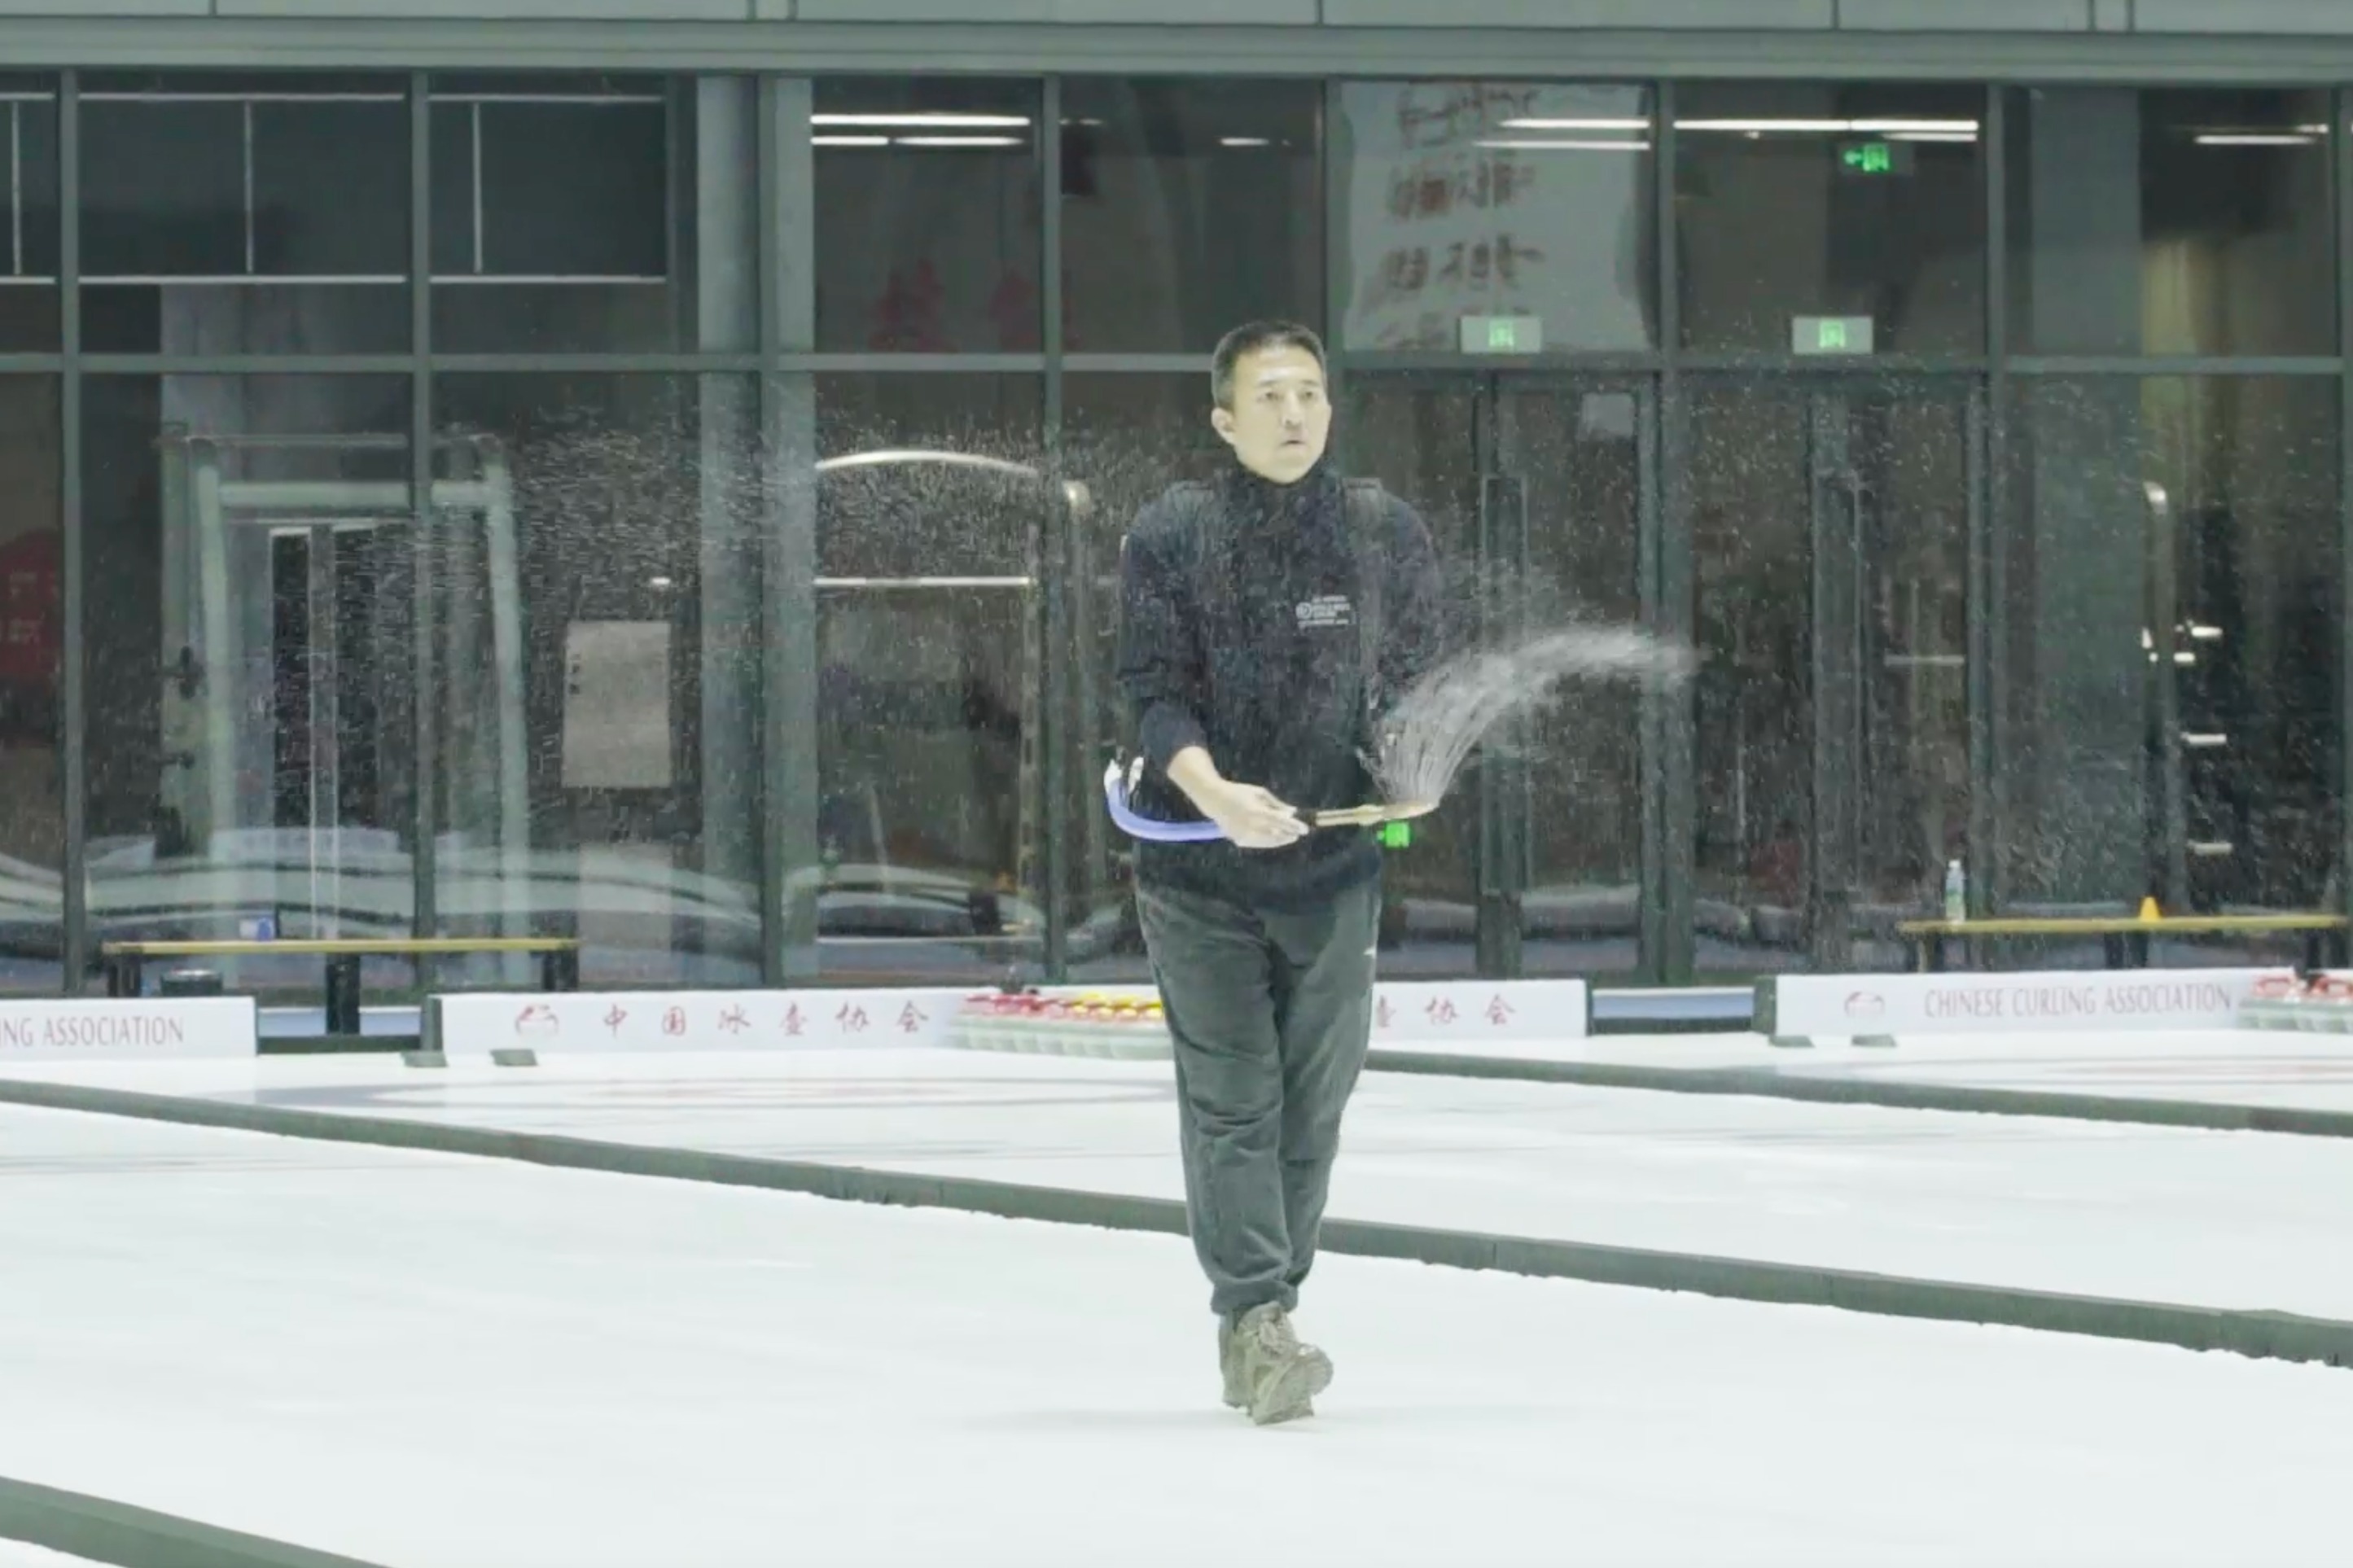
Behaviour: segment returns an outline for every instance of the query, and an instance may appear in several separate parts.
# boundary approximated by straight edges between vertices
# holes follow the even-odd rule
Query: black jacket
[[[1441,646],[1440,573],[1427,528],[1409,506],[1375,487],[1345,484],[1325,461],[1293,486],[1277,486],[1233,464],[1211,485],[1178,485],[1143,509],[1122,545],[1122,613],[1117,672],[1145,766],[1131,804],[1151,817],[1197,821],[1200,814],[1165,774],[1170,758],[1188,745],[1202,744],[1226,779],[1263,786],[1302,811],[1361,805],[1378,798],[1364,760],[1377,717],[1437,658]],[[1136,845],[1138,879],[1275,907],[1305,907],[1378,873],[1379,850],[1368,829],[1323,828],[1280,850],[1242,850],[1228,843]]]

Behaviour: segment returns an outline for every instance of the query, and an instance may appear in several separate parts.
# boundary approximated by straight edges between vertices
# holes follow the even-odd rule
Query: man
[[[1412,510],[1368,483],[1344,481],[1324,457],[1331,422],[1323,347],[1310,331],[1289,323],[1250,323],[1227,335],[1213,356],[1211,422],[1233,458],[1212,484],[1179,485],[1144,509],[1123,544],[1120,678],[1145,764],[1131,798],[1146,816],[1216,822],[1224,842],[1136,845],[1137,900],[1143,932],[1173,1039],[1190,1232],[1213,1292],[1226,1401],[1261,1425],[1304,1416],[1332,1375],[1328,1357],[1297,1340],[1289,1317],[1312,1265],[1342,1117],[1370,1043],[1381,848],[1367,828],[1310,828],[1301,814],[1377,800],[1365,760],[1380,707],[1409,687],[1437,652],[1440,584],[1430,535]]]

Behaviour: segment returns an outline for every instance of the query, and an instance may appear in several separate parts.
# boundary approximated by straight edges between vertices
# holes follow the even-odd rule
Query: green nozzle
[[[1411,825],[1408,822],[1399,821],[1384,824],[1379,830],[1379,840],[1384,848],[1401,849],[1409,847],[1411,840]]]

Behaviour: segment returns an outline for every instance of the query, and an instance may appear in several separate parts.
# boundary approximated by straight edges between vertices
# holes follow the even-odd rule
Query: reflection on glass
[[[1039,606],[1056,507],[1041,471],[1041,388],[1032,377],[845,375],[815,377],[815,867],[796,868],[797,886],[815,875],[821,972],[841,976],[957,975],[997,978],[1033,969],[1041,956],[1045,796],[1039,745],[1047,687]]]
[[[58,383],[47,377],[0,377],[0,991],[55,991],[59,987],[62,903],[63,803],[60,759],[62,623]]]
[[[1728,974],[1815,965],[1830,969],[1898,967],[1905,958],[1893,926],[1936,909],[1946,861],[1968,854],[1966,679],[1967,415],[1962,395],[1929,384],[1832,382],[1808,387],[1726,384],[1696,389],[1690,430],[1701,670],[1698,685],[1697,938],[1701,969]]]
[[[1475,589],[1482,483],[1475,431],[1480,398],[1474,384],[1460,377],[1430,380],[1358,376],[1343,384],[1347,403],[1334,437],[1352,474],[1373,477],[1413,504],[1425,521],[1449,583],[1451,620],[1457,637],[1475,623]],[[1410,847],[1388,854],[1381,933],[1383,973],[1407,978],[1469,974],[1478,968],[1480,801],[1475,761],[1439,811],[1413,824]]]
[[[1087,980],[1147,980],[1150,974],[1133,907],[1133,852],[1127,841],[1110,827],[1101,794],[1102,772],[1129,742],[1133,731],[1115,683],[1120,542],[1140,509],[1175,481],[1210,479],[1232,458],[1209,423],[1211,395],[1207,363],[1198,374],[1075,374],[1065,381],[1065,459],[1069,475],[1082,487],[1084,503],[1074,516],[1068,597],[1075,637],[1072,743],[1067,748],[1074,804],[1070,957],[1074,976]]]
[[[432,258],[435,347],[478,353],[546,351],[745,351],[756,346],[756,88],[751,77],[448,77],[432,79]]]
[[[811,134],[815,161],[818,349],[828,351],[921,352],[1036,352],[1041,343],[1039,91],[1037,83],[943,78],[892,79],[818,78],[814,86]]]
[[[1639,960],[1641,828],[1639,693],[1628,685],[1571,681],[1525,727],[1525,795],[1504,807],[1525,811],[1530,879],[1522,903],[1523,971],[1530,974],[1576,974],[1632,969]],[[1640,617],[1637,570],[1641,505],[1643,404],[1633,392],[1507,385],[1500,396],[1498,468],[1511,482],[1493,493],[1491,506],[1509,501],[1523,509],[1522,518],[1491,520],[1491,539],[1501,522],[1524,540],[1524,554],[1495,563],[1513,573],[1538,626],[1566,619],[1627,626]]]
[[[2001,552],[1998,751],[2005,901],[2013,909],[2128,910],[2152,894],[2173,910],[2320,910],[2338,903],[2338,685],[2337,407],[2334,380],[2158,377],[2022,382],[2012,422],[2011,506]]]
[[[1458,351],[1467,320],[1509,316],[1535,326],[1544,347],[1632,350],[1652,345],[1651,118],[1646,89],[1505,82],[1351,82],[1343,86],[1347,228],[1333,241],[1345,247],[1351,281],[1341,302],[1343,346],[1355,351]]]
[[[760,976],[757,901],[758,540],[765,518],[752,382],[726,376],[465,374],[438,380],[437,523],[430,557],[437,671],[436,889],[441,929],[450,934],[576,934],[584,984],[748,984]],[[451,973],[521,985],[531,976],[515,960],[479,959]]]
[[[0,136],[7,160],[7,209],[5,228],[0,228],[0,350],[54,351],[60,346],[58,270],[60,262],[57,85],[53,78],[0,74]]]
[[[1985,203],[1981,127],[1986,94],[1971,88],[1843,84],[1704,83],[1677,89],[1678,262],[1684,342],[1693,349],[1800,353],[1856,351],[1868,332],[1867,352],[1977,353],[1984,349]],[[1826,341],[1820,321],[1847,322]]]
[[[85,384],[84,516],[88,551],[83,622],[89,688],[89,893],[94,938],[405,935],[412,924],[414,698],[412,645],[415,537],[404,377],[92,377]],[[316,993],[318,962],[236,957],[220,964],[232,991]],[[406,984],[405,961],[369,961],[370,986]]]
[[[2337,347],[2328,93],[2274,89],[2149,90],[2058,88],[2010,90],[2008,105],[2010,340],[2019,350],[2062,354],[2334,354]]]
[[[1071,353],[1208,351],[1227,329],[1247,321],[1277,317],[1320,325],[1324,288],[1323,206],[1319,172],[1319,89],[1312,83],[1133,79],[1078,77],[1066,80],[1063,96],[1061,202],[1068,314],[1065,345]]]
[[[265,354],[400,350],[409,343],[409,112],[404,79],[360,76],[281,77],[172,74],[92,74],[80,93],[82,278],[85,344],[92,350],[176,353]]]

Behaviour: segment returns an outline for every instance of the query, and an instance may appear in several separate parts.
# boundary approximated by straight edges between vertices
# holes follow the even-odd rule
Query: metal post
[[[1049,983],[1066,978],[1069,913],[1072,900],[1067,848],[1071,814],[1065,750],[1077,744],[1086,727],[1070,721],[1071,661],[1078,646],[1070,628],[1068,579],[1073,554],[1070,541],[1075,521],[1065,488],[1063,355],[1061,78],[1050,75],[1042,85],[1041,345],[1045,357],[1043,429],[1045,482],[1038,498],[1033,533],[1040,542],[1031,571],[1041,591],[1035,610],[1042,627],[1043,699],[1037,710],[1040,732],[1022,740],[1041,759],[1040,778],[1024,781],[1024,790],[1042,790],[1044,832],[1036,867],[1037,887],[1021,889],[1040,900],[1044,925],[1042,967]],[[1033,795],[1020,803],[1024,814],[1036,813],[1039,804]]]
[[[428,74],[420,70],[409,76],[411,185],[410,245],[411,363],[409,514],[411,518],[413,745],[412,770],[413,935],[439,935],[436,892],[438,698],[434,637],[436,615],[433,487],[435,477],[435,428],[431,367],[431,108]],[[416,984],[420,994],[431,992],[435,981],[433,957],[422,953],[414,958]]]
[[[1678,367],[1682,352],[1677,250],[1675,85],[1669,81],[1658,84],[1654,175],[1657,319],[1662,364],[1659,401],[1661,425],[1656,477],[1659,521],[1652,601],[1645,606],[1661,636],[1696,640],[1692,521],[1683,474],[1688,458],[1688,416]],[[1652,812],[1662,906],[1644,913],[1644,968],[1650,977],[1667,984],[1689,984],[1695,968],[1696,780],[1696,681],[1652,692],[1648,700],[1646,811]]]
[[[92,948],[88,893],[87,706],[84,584],[86,543],[83,511],[83,380],[81,366],[79,225],[80,207],[79,73],[69,70],[62,74],[58,96],[60,206],[59,303],[63,364],[60,390],[60,567],[63,862],[61,868],[61,992],[69,996],[81,994]]]
[[[2005,605],[2009,404],[2009,259],[2007,98],[2002,86],[1987,89],[1986,126],[1987,266],[1985,340],[1989,369],[1984,387],[1972,395],[1973,427],[1968,434],[1972,468],[1968,513],[1969,566],[1965,605],[1970,797],[1966,867],[1970,916],[1985,915],[2004,906],[2006,868],[1998,838],[2009,823],[2002,773],[2008,635]]]
[[[2339,468],[2338,596],[2335,608],[2339,642],[2337,710],[2339,729],[2337,785],[2337,842],[2335,872],[2335,911],[2353,917],[2353,152],[2347,147],[2347,115],[2353,110],[2353,96],[2341,89],[2332,95],[2330,143],[2337,225],[2337,261],[2340,424],[2337,457]]]

